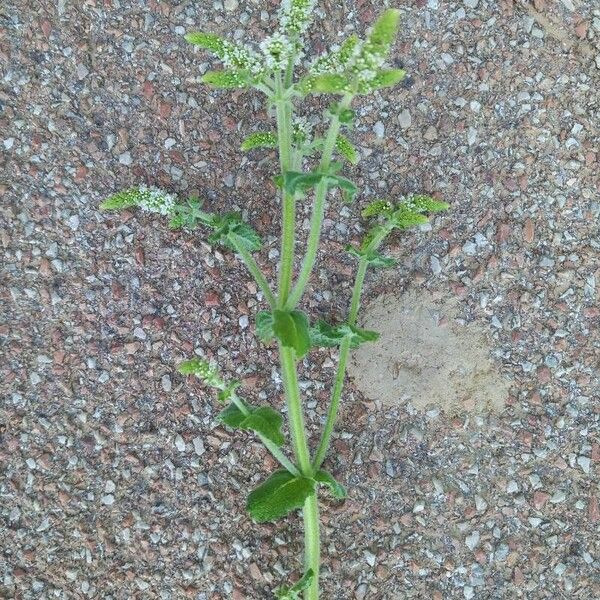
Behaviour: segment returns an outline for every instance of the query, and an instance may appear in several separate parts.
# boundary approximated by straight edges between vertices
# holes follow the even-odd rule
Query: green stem
[[[228,237],[231,242],[242,259],[247,268],[254,278],[270,306],[274,307],[276,303],[276,300],[264,275],[252,255],[244,246],[241,238],[234,233],[230,233]]]
[[[256,431],[257,436],[277,461],[287,470],[291,473],[296,476],[300,475],[298,468],[287,458],[280,448],[267,438]],[[232,401],[244,416],[248,416],[250,412],[243,401],[234,393],[231,397]]]
[[[282,371],[282,375],[287,405],[290,430],[296,461],[302,474],[307,477],[312,477],[313,473],[311,464],[304,419],[297,376],[295,354],[294,350],[280,345],[279,349]]]
[[[282,193],[282,230],[281,253],[279,275],[279,291],[278,306],[283,307],[287,299],[292,282],[295,239],[295,200],[293,195],[287,194],[284,189]],[[292,130],[293,108],[291,100],[286,95],[281,75],[277,81],[275,102],[277,122],[280,166],[282,175],[291,169],[292,163]]]
[[[285,306],[289,310],[293,309],[301,299],[313,269],[316,259],[320,238],[328,186],[325,178],[316,186],[315,201],[311,218],[310,229],[306,252],[298,278],[288,298]],[[319,172],[326,172],[330,166],[341,126],[339,115],[335,114],[332,118],[327,136],[325,140],[322,156],[319,166]],[[348,108],[352,100],[352,95],[345,95],[340,105],[340,111]]]
[[[345,337],[340,346],[340,355],[329,407],[325,425],[313,463],[313,470],[318,470],[324,461],[328,451],[338,412],[344,384],[346,369],[350,348],[350,339]],[[369,261],[364,256],[360,259],[353,289],[351,304],[348,320],[348,325],[355,325],[360,305],[361,296]],[[365,253],[376,250],[384,239],[390,232],[390,228],[383,226],[373,238],[367,246]]]
[[[309,496],[305,502],[303,509],[303,516],[305,532],[305,553],[304,564],[305,572],[312,568],[314,576],[310,587],[305,591],[304,596],[305,600],[318,600],[319,596],[320,545],[320,522],[317,492]]]

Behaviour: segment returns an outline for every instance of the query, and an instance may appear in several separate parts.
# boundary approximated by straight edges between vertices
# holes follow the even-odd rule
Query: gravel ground
[[[241,207],[268,242],[260,261],[272,277],[277,246],[272,154],[243,157],[237,149],[244,136],[268,119],[259,95],[208,93],[196,80],[209,64],[182,41],[182,34],[199,28],[257,39],[272,28],[277,1],[76,0],[5,0],[0,11],[2,72],[2,253],[3,257],[0,437],[0,598],[128,598],[263,599],[290,571],[299,571],[301,546],[297,519],[257,528],[242,509],[246,492],[273,464],[248,435],[228,432],[216,424],[213,395],[175,373],[176,363],[197,349],[243,380],[246,396],[282,402],[274,350],[258,347],[250,320],[264,302],[233,255],[209,249],[198,235],[173,234],[156,217],[135,213],[122,218],[98,213],[98,201],[126,185],[143,182],[186,193],[197,191],[214,209]],[[598,505],[600,316],[598,305],[600,185],[599,152],[600,11],[596,0],[467,1],[415,0],[399,3],[405,23],[396,52],[411,76],[401,88],[362,100],[355,135],[364,159],[350,174],[362,187],[359,202],[348,209],[333,200],[325,226],[323,251],[305,307],[313,316],[342,314],[348,300],[353,264],[339,249],[360,234],[359,206],[381,193],[435,192],[453,204],[450,214],[435,219],[431,229],[393,239],[391,251],[403,265],[393,272],[370,274],[366,298],[412,286],[460,299],[462,317],[485,328],[498,370],[512,381],[509,404],[501,414],[445,416],[440,410],[419,411],[402,401],[395,407],[367,400],[349,385],[329,468],[351,491],[344,504],[324,503],[324,599],[594,599],[600,597]],[[313,46],[318,52],[334,39],[344,16],[360,32],[379,10],[380,2],[323,2]],[[309,420],[317,422],[328,394],[334,354],[316,351],[302,368]]]

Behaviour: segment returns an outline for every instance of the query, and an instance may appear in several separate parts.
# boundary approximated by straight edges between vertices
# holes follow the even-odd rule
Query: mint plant
[[[304,575],[295,584],[284,584],[274,593],[278,599],[319,599],[320,540],[318,499],[323,490],[337,500],[346,498],[346,489],[322,467],[329,448],[341,400],[348,356],[352,348],[378,340],[378,333],[357,326],[362,289],[368,269],[393,267],[396,261],[379,253],[386,238],[395,230],[405,230],[428,222],[428,215],[446,209],[448,205],[426,195],[413,195],[393,200],[375,199],[361,213],[370,222],[362,243],[345,248],[358,264],[348,315],[343,323],[313,320],[298,307],[306,291],[317,255],[328,194],[338,188],[344,201],[352,202],[359,192],[355,183],[342,174],[346,162],[350,166],[359,162],[359,153],[348,137],[355,118],[352,103],[361,96],[396,85],[405,76],[404,70],[385,67],[398,26],[399,11],[386,10],[362,39],[354,35],[308,64],[299,78],[295,73],[303,58],[304,38],[315,8],[315,0],[284,0],[280,9],[279,30],[256,46],[236,44],[211,33],[198,32],[186,35],[187,42],[220,58],[223,68],[205,73],[201,80],[211,87],[256,89],[263,94],[276,123],[275,130],[250,133],[240,148],[245,152],[277,148],[280,165],[274,179],[281,196],[282,216],[281,250],[276,288],[269,282],[253,256],[263,248],[259,234],[236,213],[214,214],[197,198],[178,199],[175,195],[143,186],[117,193],[102,203],[102,209],[114,211],[136,207],[168,217],[170,227],[190,232],[197,228],[210,231],[208,241],[237,253],[261,290],[267,307],[255,315],[256,333],[262,342],[278,346],[292,453],[285,452],[284,417],[271,406],[252,406],[239,391],[239,382],[224,380],[215,365],[197,356],[179,365],[180,374],[195,376],[217,391],[217,401],[225,406],[218,418],[227,428],[253,431],[281,466],[248,495],[247,508],[252,518],[259,523],[280,519],[301,508],[304,522]],[[298,362],[308,360],[311,349],[338,348],[339,362],[326,418],[317,448],[310,448],[298,379]],[[297,202],[312,202],[310,229],[300,270],[294,280]],[[298,106],[316,94],[333,97],[321,120],[310,121],[297,117]]]

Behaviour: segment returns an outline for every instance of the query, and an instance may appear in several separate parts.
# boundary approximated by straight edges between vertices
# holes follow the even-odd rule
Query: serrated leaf
[[[261,238],[251,226],[243,221],[240,214],[232,212],[221,216],[217,216],[213,217],[212,225],[215,231],[209,236],[208,241],[212,243],[219,243],[231,249],[236,250],[235,246],[229,238],[230,234],[235,234],[239,243],[243,244],[244,248],[251,252],[259,250],[262,246]]]
[[[339,500],[347,498],[347,492],[344,486],[343,486],[333,478],[333,476],[326,471],[320,470],[315,474],[314,478],[317,482],[328,487],[331,493],[335,498]]]
[[[225,71],[209,71],[201,77],[201,81],[213,87],[223,89],[229,89],[244,88],[249,85],[249,79],[247,73],[240,71],[229,70]]]
[[[376,341],[379,337],[378,333],[374,331],[362,329],[355,326],[344,323],[339,325],[332,325],[323,320],[319,320],[309,330],[312,347],[334,347],[340,345],[344,339],[349,338],[350,345],[353,349],[366,342]]]
[[[347,137],[339,133],[336,143],[336,148],[339,154],[345,158],[349,162],[354,165],[355,165],[359,162],[359,158],[357,150]]]
[[[243,142],[240,149],[245,152],[259,148],[273,148],[277,147],[278,141],[277,134],[270,132],[255,132],[257,133],[250,134]]]
[[[219,414],[219,419],[225,424],[232,428],[236,429],[251,430],[261,435],[269,440],[279,447],[283,445],[285,441],[282,431],[283,419],[281,415],[269,406],[259,407],[254,407],[248,404],[244,403],[246,409],[248,414],[244,414],[236,404],[231,403],[226,409]]]
[[[136,187],[131,189],[125,190],[117,193],[104,200],[100,205],[101,210],[113,211],[122,210],[137,205],[140,196],[139,191]]]
[[[304,193],[308,189],[316,186],[325,179],[327,184],[328,188],[337,187],[341,189],[344,200],[349,201],[353,200],[357,193],[357,187],[353,182],[346,178],[333,174],[330,172],[325,173],[314,171],[306,173],[293,171],[286,171],[283,176],[283,184],[284,188],[288,194],[293,195],[300,192]]]
[[[250,493],[247,503],[247,509],[254,520],[259,523],[276,520],[303,506],[305,501],[314,491],[315,481],[302,476],[295,476],[283,469],[274,473],[263,483]]]
[[[319,172],[308,172],[308,173],[292,171],[286,171],[283,175],[282,186],[289,195],[294,195],[297,193],[303,193],[312,187],[314,187],[327,175]]]
[[[363,250],[347,244],[346,249],[348,253],[360,259],[364,257],[371,268],[390,268],[397,265],[397,261],[390,257],[385,257],[375,250]]]
[[[265,311],[260,311],[256,317],[256,329],[258,337],[265,343],[272,341],[275,336],[273,329],[273,316],[271,312]]]
[[[302,578],[291,587],[285,585],[275,591],[275,595],[278,600],[300,600],[301,593],[310,587],[314,579],[314,573],[312,569],[308,569],[306,573],[302,577]]]
[[[311,344],[310,339],[308,318],[304,312],[296,310],[292,311],[277,310],[273,310],[273,323],[272,325],[273,333],[284,347],[294,348],[297,359],[304,357],[310,348]]]

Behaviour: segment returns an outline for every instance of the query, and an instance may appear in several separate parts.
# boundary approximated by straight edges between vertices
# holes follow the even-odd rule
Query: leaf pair
[[[234,429],[251,430],[261,435],[269,440],[279,447],[283,445],[285,441],[282,431],[283,419],[281,415],[269,406],[259,407],[254,407],[246,403],[242,404],[245,410],[243,412],[236,403],[231,403],[228,407],[219,414],[219,419],[228,426]]]
[[[307,353],[311,345],[309,330],[309,323],[308,318],[304,312],[298,310],[288,311],[276,309],[272,312],[262,311],[257,314],[256,322],[258,335],[263,342],[268,342],[276,338],[285,347],[294,349],[297,360],[303,358]]]
[[[201,210],[202,202],[199,198],[189,198],[185,204],[176,204],[172,211],[169,226],[172,229],[184,229],[191,230],[199,225],[197,224],[212,225],[213,220],[213,216]]]
[[[250,225],[243,221],[239,213],[231,212],[221,216],[214,216],[211,225],[215,231],[209,236],[208,241],[212,243],[219,243],[231,249],[236,250],[236,246],[232,241],[231,237],[236,235],[236,241],[242,245],[247,251],[258,251],[262,246],[262,242],[260,237],[254,229]]]
[[[247,503],[247,508],[253,519],[260,523],[275,520],[285,516],[292,511],[301,508],[308,497],[315,492],[315,487],[317,483],[325,485],[336,499],[344,499],[347,495],[345,488],[340,484],[326,471],[319,470],[314,477],[296,476],[285,470],[279,470],[272,474],[269,478],[250,493]]]
[[[324,181],[328,188],[337,187],[341,189],[344,200],[350,202],[354,199],[357,193],[357,186],[350,180],[330,172],[325,173],[316,171],[307,173],[292,171],[286,171],[283,176],[283,186],[287,193],[291,195],[298,193],[304,193],[312,187],[315,187]]]
[[[347,245],[345,249],[351,255],[359,259],[366,259],[367,264],[373,268],[388,268],[393,267],[397,264],[396,260],[390,257],[386,257],[375,250],[371,249],[363,249],[357,248],[351,245]]]

